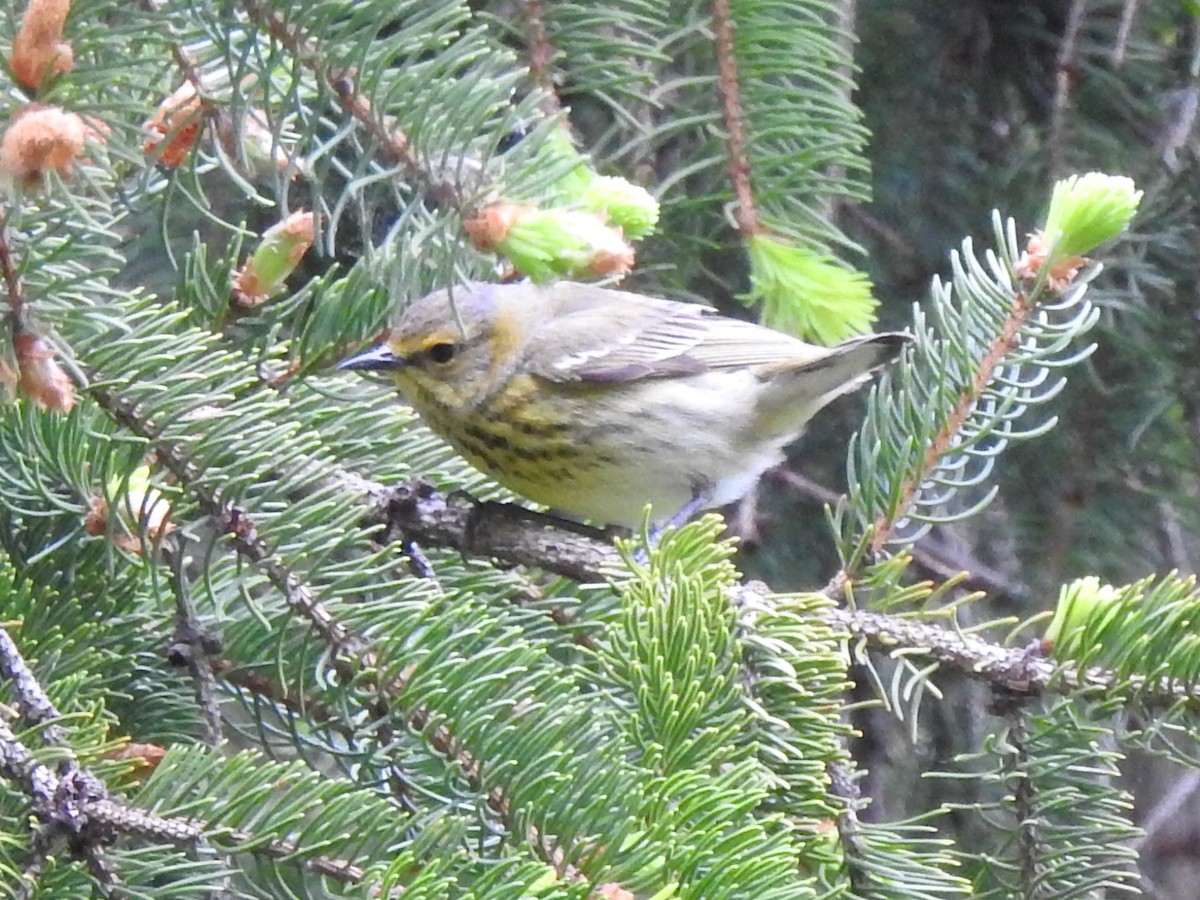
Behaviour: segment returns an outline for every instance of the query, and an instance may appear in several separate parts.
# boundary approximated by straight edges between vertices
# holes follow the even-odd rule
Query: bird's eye
[[[441,364],[447,363],[454,358],[457,353],[457,348],[455,344],[447,342],[441,342],[429,347],[428,352],[429,357],[433,362]]]

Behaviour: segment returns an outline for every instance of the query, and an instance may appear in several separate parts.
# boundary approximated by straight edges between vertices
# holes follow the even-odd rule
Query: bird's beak
[[[339,370],[371,370],[382,371],[397,370],[405,367],[408,363],[404,358],[395,354],[387,344],[380,344],[339,362],[336,367]]]

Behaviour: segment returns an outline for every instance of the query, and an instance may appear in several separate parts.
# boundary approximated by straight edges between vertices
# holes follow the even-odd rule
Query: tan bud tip
[[[0,141],[0,174],[9,179],[36,180],[49,171],[65,174],[82,153],[90,129],[80,116],[57,107],[30,104],[14,116]]]
[[[73,65],[73,50],[69,44],[61,40],[65,22],[70,9],[70,0],[30,0],[17,33],[14,37],[9,65],[15,79],[28,90],[37,90],[43,81],[69,71]]]

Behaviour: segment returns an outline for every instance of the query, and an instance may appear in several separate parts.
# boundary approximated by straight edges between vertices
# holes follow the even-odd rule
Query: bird
[[[763,326],[718,314],[707,307],[589,284],[559,281],[546,284],[477,282],[436,291],[408,305],[383,342],[340,362],[339,369],[385,372],[426,424],[472,465],[515,493],[573,519],[636,530],[648,520],[652,528],[681,523],[699,510],[724,506],[748,494],[764,471],[782,461],[785,448],[797,438],[814,414],[835,398],[861,386],[911,339],[901,332],[854,337],[832,347],[817,346]]]

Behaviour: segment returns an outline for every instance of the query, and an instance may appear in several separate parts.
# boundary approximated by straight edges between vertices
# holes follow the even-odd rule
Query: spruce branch
[[[848,862],[848,875],[851,890],[865,895],[870,885],[865,882],[865,873],[860,861],[870,855],[862,834],[863,828],[857,813],[864,805],[858,783],[859,774],[855,771],[852,761],[830,764],[827,768],[829,780],[829,793],[841,801],[842,806],[836,817],[839,838]]]
[[[1140,0],[1123,0],[1120,21],[1116,37],[1110,52],[1110,63],[1115,68],[1119,68],[1124,63],[1133,24],[1137,14]]]
[[[1012,697],[1007,703],[1008,739],[1011,746],[1011,769],[1009,776],[1014,804],[1014,816],[1018,825],[1018,850],[1020,882],[1025,896],[1032,897],[1039,895],[1037,887],[1043,876],[1040,860],[1044,852],[1035,800],[1037,788],[1030,774],[1029,731],[1024,709],[1019,701]]]
[[[31,845],[30,861],[25,874],[36,877],[42,861],[59,842],[66,841],[74,852],[82,856],[100,885],[117,886],[120,880],[100,854],[101,847],[122,835],[192,847],[211,840],[214,846],[227,846],[229,852],[244,852],[244,847],[259,845],[251,851],[272,859],[294,858],[301,849],[295,842],[280,840],[258,841],[252,833],[236,829],[219,829],[207,837],[203,824],[189,819],[159,816],[110,799],[105,785],[94,775],[71,762],[57,775],[35,757],[4,720],[0,718],[0,776],[14,784],[29,798],[42,825]],[[11,681],[23,716],[34,725],[60,716],[6,630],[0,628],[0,673]],[[352,884],[361,881],[365,872],[350,861],[318,855],[305,859],[304,865],[314,871]]]
[[[1014,441],[1033,439],[1056,425],[1055,417],[1029,425],[1030,412],[1055,397],[1067,383],[1062,371],[1088,357],[1095,346],[1076,347],[1077,340],[1097,323],[1100,311],[1086,298],[1087,285],[1100,268],[1083,271],[1086,253],[1123,232],[1132,218],[1143,196],[1130,179],[1093,172],[1056,183],[1044,224],[1021,249],[1014,222],[992,214],[996,246],[980,259],[968,238],[952,257],[953,278],[948,284],[934,278],[930,311],[914,310],[915,340],[896,367],[885,373],[869,396],[868,412],[848,454],[849,501],[834,513],[843,556],[852,568],[889,546],[913,543],[934,524],[957,521],[981,511],[995,495],[994,486],[980,498],[950,505],[959,493],[986,483],[999,455]]]
[[[185,571],[186,555],[188,543],[185,538],[174,534],[167,539],[171,544],[165,551],[171,571],[171,583],[176,602],[176,627],[173,644],[169,655],[179,659],[187,668],[192,679],[204,729],[203,740],[212,747],[218,745],[222,737],[222,719],[212,657],[219,649],[219,640],[201,624],[197,607],[191,595],[190,583]]]
[[[178,69],[191,84],[198,94],[203,95],[204,86],[202,78],[193,58],[184,45],[173,40],[170,44],[170,51]],[[138,4],[144,13],[153,15],[160,12],[162,4],[156,0],[138,0]]]
[[[1077,78],[1077,62],[1076,57],[1078,40],[1087,10],[1087,0],[1072,0],[1055,64],[1055,73],[1050,124],[1047,137],[1049,170],[1052,177],[1061,177],[1063,170],[1066,119],[1071,97],[1071,89]]]
[[[361,649],[360,640],[332,615],[306,585],[280,561],[270,546],[258,536],[253,520],[239,507],[221,499],[218,493],[198,482],[200,475],[180,447],[158,441],[159,431],[156,425],[140,414],[137,405],[110,388],[97,386],[91,390],[92,397],[120,424],[139,437],[151,442],[164,466],[182,483],[188,485],[202,509],[214,522],[220,531],[229,536],[238,555],[260,567],[285,598],[288,605],[310,624],[334,654],[334,660],[355,656]]]
[[[507,504],[477,501],[460,492],[448,497],[422,482],[391,488],[363,481],[368,524],[385,526],[429,546],[452,548],[468,555],[490,557],[509,563],[534,566],[583,582],[603,581],[619,570],[620,558],[609,543],[564,526],[543,515]],[[1039,644],[1021,649],[1006,648],[969,634],[901,616],[830,606],[813,613],[828,625],[885,653],[898,651],[925,657],[993,686],[1021,694],[1067,694],[1084,687],[1116,694],[1131,691],[1152,707],[1170,707],[1180,703],[1200,706],[1200,687],[1190,688],[1168,679],[1140,679],[1135,676],[1119,677],[1098,666],[1081,670],[1043,657]],[[752,583],[735,588],[731,599],[741,605],[761,603],[762,587]]]
[[[997,335],[981,356],[970,382],[961,392],[925,451],[916,468],[906,477],[899,490],[899,498],[891,510],[875,519],[871,531],[871,554],[878,554],[891,539],[895,526],[906,516],[920,489],[940,460],[953,449],[963,427],[968,421],[1006,357],[1020,344],[1020,334],[1034,308],[1025,293],[1021,292],[1015,296],[1012,306]]]
[[[62,728],[57,722],[61,715],[32,672],[6,629],[0,626],[0,675],[9,680],[17,698],[17,705],[23,719],[31,725],[42,729],[42,737],[47,743],[63,745],[65,736]]]
[[[266,541],[259,536],[253,520],[243,509],[225,501],[202,484],[200,475],[181,448],[158,440],[158,429],[127,399],[106,387],[95,387],[91,395],[117,421],[138,436],[151,442],[164,465],[192,495],[221,531],[229,535],[236,554],[261,569],[297,615],[303,618],[327,646],[340,675],[393,698],[403,693],[408,678],[402,673],[381,685],[376,678],[380,663],[368,640],[343,624],[323,605],[309,586],[288,568]],[[435,751],[456,763],[467,782],[477,790],[483,790],[482,761],[469,752],[448,727],[441,723],[429,729],[435,714],[423,704],[404,713],[410,728],[423,735]],[[585,877],[564,849],[539,835],[532,825],[523,830],[515,818],[511,804],[499,786],[486,791],[486,801],[513,833],[525,833],[540,855],[564,879],[581,882]]]
[[[367,96],[358,91],[355,85],[357,73],[330,62],[317,40],[263,0],[240,0],[241,6],[252,19],[295,57],[299,63],[312,72],[334,93],[345,112],[356,121],[378,142],[392,163],[402,166],[410,176],[424,185],[438,202],[453,209],[462,209],[463,198],[458,187],[425,167],[413,149],[406,133],[395,123],[378,114]]]
[[[482,502],[460,492],[448,495],[438,492],[430,482],[421,480],[392,487],[355,479],[368,508],[367,522],[386,527],[386,533],[403,535],[428,546],[450,547],[470,556],[499,558],[514,564],[536,566],[581,582],[602,580],[621,565],[619,557],[602,533],[511,504]]]
[[[516,551],[519,556],[527,555],[539,568],[547,568],[538,562],[551,552],[560,538],[572,535],[593,536],[603,540],[604,532],[511,504],[480,504],[495,508],[496,520],[479,529],[481,522],[468,513],[464,519],[457,508],[460,498],[466,511],[479,502],[464,494],[440,495],[430,480],[420,478],[394,488],[388,488],[345,471],[338,471],[332,479],[339,489],[357,497],[367,496],[370,507],[369,521],[381,527],[376,537],[380,544],[397,543],[410,564],[410,570],[419,578],[434,578],[433,567],[421,550],[418,541],[407,536],[403,527],[414,505],[422,506],[421,515],[434,515],[432,507],[444,501],[446,507],[436,514],[446,532],[446,540],[441,546],[477,545],[474,551],[461,550],[469,556],[489,557],[487,548],[494,542],[503,543],[501,520],[510,519],[514,525],[528,524],[532,546],[525,550]],[[543,600],[541,588],[527,581],[513,598],[515,605],[531,604]],[[545,611],[547,616],[560,629],[570,626],[573,616],[567,608],[553,607]],[[594,647],[594,639],[586,633],[573,633],[570,640],[582,647]],[[580,577],[558,571],[577,581],[585,581],[584,569],[573,569]],[[562,555],[563,564],[569,566],[572,556],[564,551]],[[582,549],[572,543],[569,550]],[[541,526],[541,538],[534,537]]]
[[[764,324],[817,342],[830,344],[870,329],[877,305],[866,277],[840,263],[827,247],[850,244],[829,219],[833,197],[861,193],[849,172],[863,168],[863,158],[854,154],[864,138],[857,122],[858,112],[849,100],[851,65],[845,33],[836,29],[837,11],[830,4],[812,3],[802,16],[785,3],[739,3],[735,0],[712,0],[713,40],[718,72],[717,85],[727,160],[726,172],[734,199],[729,212],[750,257],[750,290],[742,300],[761,303]],[[799,127],[787,110],[797,117],[820,107],[819,141]],[[793,175],[785,189],[775,189],[784,175]],[[788,91],[777,91],[778,84],[788,84]]]
[[[966,806],[983,814],[983,821],[996,830],[1002,846],[983,863],[976,886],[992,882],[1007,893],[1033,898],[1089,899],[1100,885],[1115,894],[1125,892],[1137,877],[1135,844],[1139,833],[1129,820],[1130,798],[1116,786],[1121,758],[1109,724],[1118,704],[1074,696],[1043,705],[1030,698],[1001,691],[996,694],[993,711],[1006,719],[1005,732],[987,738],[982,752],[968,755],[964,761],[983,764],[981,778],[999,794]],[[939,773],[937,777],[952,778],[957,776]]]
[[[546,24],[547,9],[544,0],[524,0],[521,11],[521,18],[528,36],[527,54],[529,74],[533,82],[542,92],[541,111],[546,118],[553,118],[562,112],[562,105],[557,93],[553,70],[553,65],[557,50],[550,38]]]
[[[718,89],[727,136],[728,159],[728,172],[735,199],[733,218],[743,238],[749,238],[762,230],[751,184],[749,161],[736,60],[734,50],[733,23],[729,0],[713,0],[713,21],[714,45],[719,71]]]
[[[22,894],[26,893],[44,867],[45,862],[60,844],[66,843],[73,853],[84,859],[101,890],[116,886],[119,880],[103,858],[101,847],[103,841],[92,825],[99,820],[92,815],[91,804],[106,802],[106,789],[100,781],[73,761],[67,762],[58,775],[36,760],[4,720],[0,718],[0,777],[16,784],[30,800],[41,824],[31,840],[27,862],[23,869]],[[58,714],[5,629],[0,629],[0,652],[4,671],[12,680],[24,716],[45,722],[43,716]],[[61,741],[62,733],[56,726],[52,734]]]
[[[260,698],[272,706],[286,710],[289,715],[309,722],[336,735],[348,747],[354,747],[362,738],[360,730],[355,724],[347,719],[345,712],[313,695],[300,694],[261,670],[244,668],[226,656],[211,661],[215,677],[236,691]],[[380,698],[369,704],[368,711],[374,721],[380,723],[377,727],[378,743],[387,746],[394,740],[394,729],[387,723],[392,716],[386,702]],[[391,794],[407,812],[416,812],[406,778],[390,780]],[[393,764],[393,770],[399,772],[399,762]]]
[[[962,583],[967,589],[984,591],[995,600],[1006,602],[1022,602],[1028,598],[1029,588],[946,541],[932,540],[927,535],[909,548],[913,562],[928,577],[941,582],[964,575]],[[820,505],[835,509],[845,496],[782,464],[767,471],[764,477],[772,483],[780,485]]]
[[[1195,132],[1200,111],[1200,66],[1193,65],[1186,84],[1182,89],[1173,107],[1171,119],[1161,128],[1161,137],[1157,140],[1160,147],[1160,157],[1167,172],[1174,174],[1186,167],[1188,158],[1186,150]],[[1196,42],[1195,32],[1197,28],[1192,24],[1193,43]]]
[[[203,824],[187,818],[161,816],[109,799],[102,784],[91,774],[79,769],[70,770],[61,778],[39,763],[4,722],[0,719],[0,777],[16,784],[30,798],[39,817],[63,834],[76,837],[71,846],[95,849],[121,835],[191,848],[205,843],[229,853],[251,852],[276,860],[294,858],[301,849],[295,842],[280,840],[259,841],[253,833],[244,830],[216,828],[207,834]],[[349,883],[358,883],[364,876],[364,870],[347,860],[317,855],[304,860],[305,868]]]

